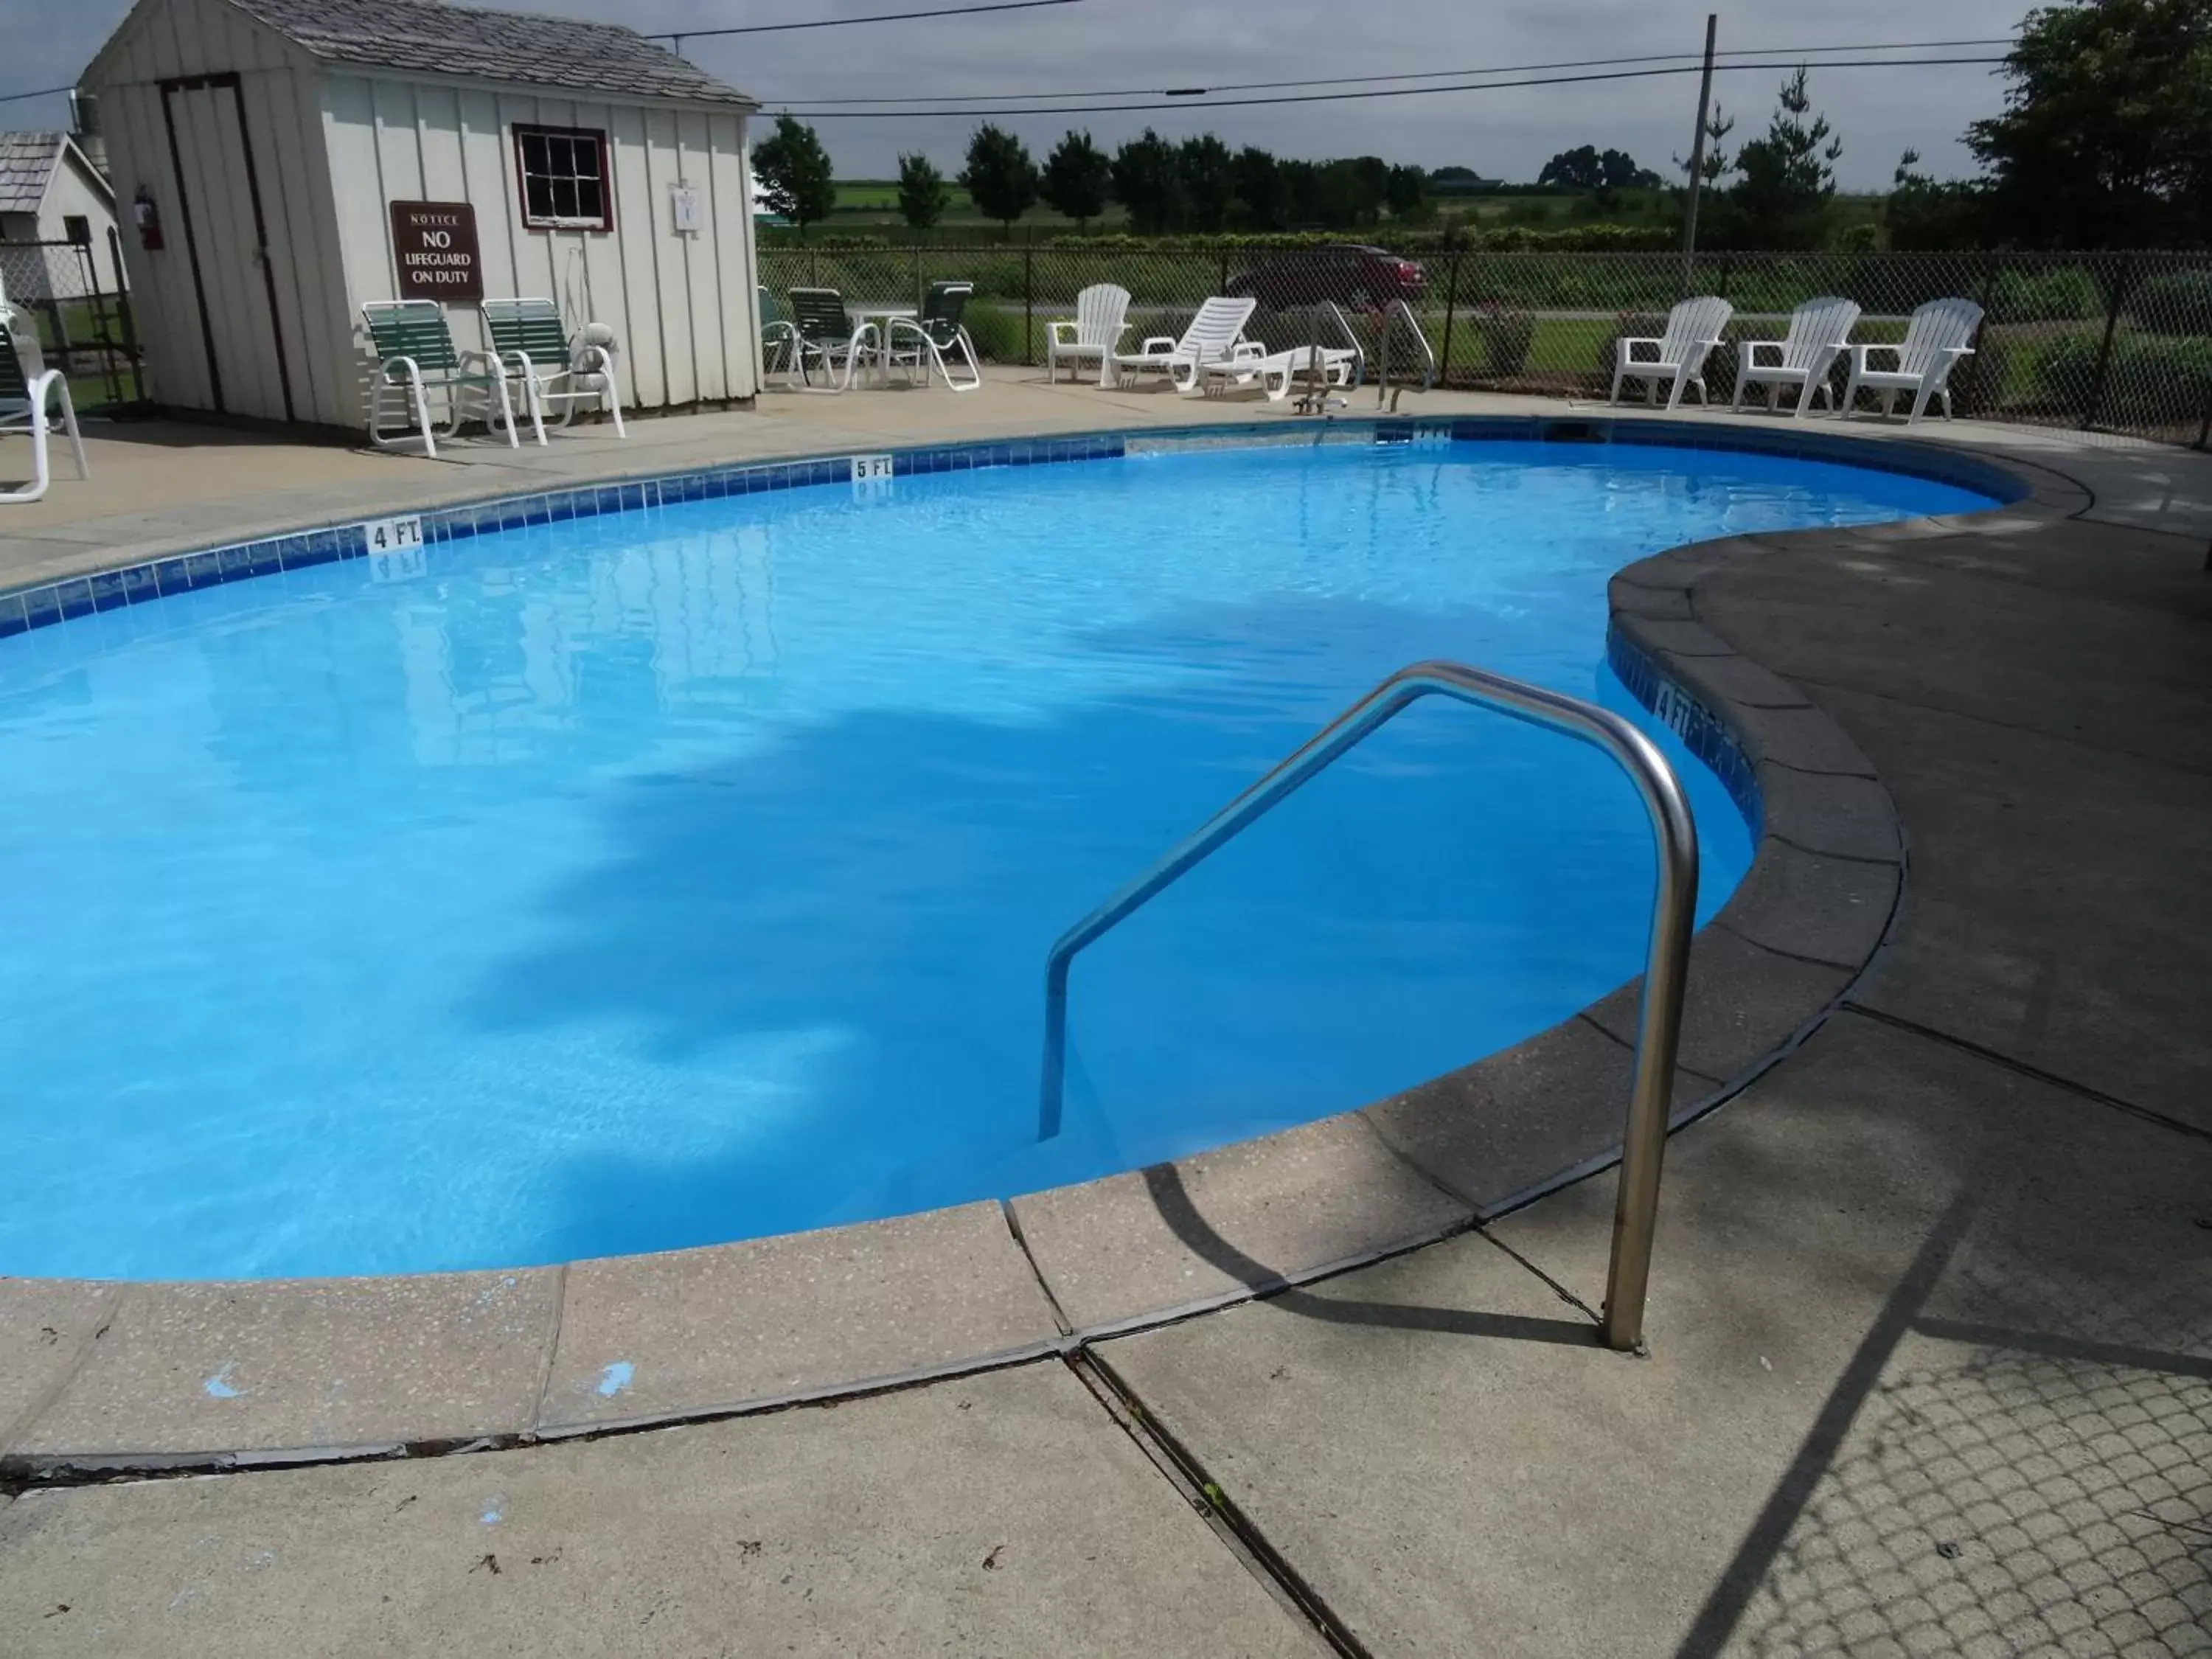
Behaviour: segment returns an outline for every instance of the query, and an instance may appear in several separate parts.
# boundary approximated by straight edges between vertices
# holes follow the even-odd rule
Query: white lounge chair
[[[1190,393],[1199,390],[1202,369],[1209,363],[1229,361],[1241,355],[1255,357],[1266,355],[1258,345],[1243,341],[1242,331],[1257,307],[1255,299],[1213,296],[1205,301],[1179,339],[1161,336],[1146,338],[1139,353],[1113,353],[1109,359],[1117,375],[1124,372],[1165,373],[1179,392]]]
[[[1125,318],[1132,297],[1127,290],[1116,285],[1102,283],[1085,288],[1077,296],[1075,319],[1050,321],[1047,344],[1048,381],[1056,381],[1058,365],[1064,359],[1073,366],[1095,358],[1098,363],[1098,383],[1103,388],[1114,384],[1111,358],[1129,325]]]
[[[1917,423],[1931,399],[1940,398],[1946,419],[1953,415],[1947,382],[1957,362],[1973,353],[1971,344],[1984,315],[1979,305],[1963,298],[1949,298],[1926,302],[1912,313],[1904,340],[1898,344],[1860,344],[1850,347],[1851,368],[1841,412],[1846,418],[1852,413],[1861,388],[1881,392],[1882,416],[1891,415],[1898,392],[1911,392],[1913,399],[1907,423]],[[1895,368],[1875,370],[1869,366],[1869,356],[1877,352],[1895,355]]]
[[[556,430],[566,428],[579,404],[611,411],[616,436],[626,439],[616,379],[611,331],[602,325],[588,325],[583,336],[572,346],[556,303],[547,297],[484,300],[479,305],[498,361],[520,381],[538,442],[544,442],[544,422],[548,411],[558,406]]]
[[[1739,366],[1733,408],[1741,410],[1747,390],[1755,384],[1766,385],[1768,410],[1777,409],[1782,387],[1793,385],[1800,389],[1794,415],[1802,418],[1816,396],[1834,402],[1827,378],[1835,362],[1848,349],[1850,335],[1862,312],[1858,303],[1836,296],[1824,296],[1808,301],[1795,308],[1784,341],[1744,341],[1743,356]]]
[[[1205,364],[1200,371],[1201,386],[1208,391],[1260,385],[1270,402],[1283,402],[1295,389],[1310,384],[1316,349],[1308,344],[1263,356],[1249,353]],[[1352,349],[1318,348],[1322,382],[1330,388],[1342,389],[1353,386],[1361,354]]]
[[[58,405],[61,422],[71,445],[78,478],[88,477],[87,459],[65,379],[58,369],[42,369],[34,374],[27,372],[8,319],[0,315],[0,432],[27,432],[33,445],[33,482],[16,489],[0,491],[0,502],[38,501],[46,491],[52,479],[48,456],[49,401]]]
[[[1666,406],[1670,410],[1679,406],[1685,387],[1696,387],[1701,404],[1708,401],[1702,373],[1705,360],[1720,341],[1734,309],[1728,301],[1709,295],[1684,301],[1673,307],[1663,337],[1657,338],[1623,337],[1617,342],[1615,368],[1609,402],[1619,403],[1623,380],[1642,380],[1649,386],[1649,402],[1657,404],[1659,386],[1665,381],[1670,387]],[[1633,357],[1636,347],[1651,347],[1654,356],[1639,360]]]

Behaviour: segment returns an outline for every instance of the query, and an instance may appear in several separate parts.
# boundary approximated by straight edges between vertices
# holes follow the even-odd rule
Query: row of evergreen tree
[[[1131,231],[1143,234],[1301,228],[1352,229],[1377,224],[1386,215],[1400,223],[1421,220],[1431,214],[1423,169],[1366,156],[1319,161],[1284,159],[1254,145],[1233,151],[1211,132],[1174,143],[1150,129],[1108,154],[1085,131],[1069,131],[1039,166],[1018,137],[988,122],[974,131],[957,179],[949,180],[925,155],[900,155],[898,209],[908,226],[925,231],[941,220],[957,181],[985,216],[1009,226],[1039,202],[1081,226],[1101,216],[1110,202],[1123,205]],[[813,128],[781,115],[753,154],[754,171],[771,206],[801,228],[826,218],[836,204],[836,182],[829,157]]]

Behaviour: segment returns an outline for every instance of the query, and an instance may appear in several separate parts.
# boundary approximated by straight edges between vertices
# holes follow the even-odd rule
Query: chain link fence
[[[143,404],[148,397],[143,360],[115,234],[110,230],[105,256],[90,244],[65,241],[0,242],[0,295],[19,319],[15,331],[33,334],[46,367],[61,368],[70,380],[73,400],[80,410]]]
[[[955,278],[975,283],[969,328],[987,362],[1040,364],[1049,320],[1072,316],[1077,292],[1093,283],[1115,283],[1131,292],[1131,337],[1176,333],[1206,295],[1250,293],[1262,300],[1251,331],[1272,346],[1303,343],[1313,334],[1312,301],[1334,301],[1372,355],[1382,305],[1403,296],[1418,315],[1445,385],[1460,387],[1601,398],[1609,391],[1614,343],[1621,335],[1657,335],[1670,306],[1690,293],[1718,293],[1735,307],[1726,343],[1710,362],[1705,379],[1716,402],[1732,400],[1741,342],[1783,337],[1792,307],[1819,295],[1843,295],[1863,307],[1856,341],[1895,343],[1917,304],[1953,295],[1973,300],[1986,313],[1976,349],[1950,383],[1955,412],[1965,416],[2117,431],[2204,447],[2212,434],[2212,255],[2112,252],[2090,254],[1704,253],[1690,266],[1676,253],[1427,252],[1413,262],[1333,250],[1264,251],[1227,245],[1164,241],[1135,246],[1006,244],[762,249],[763,280],[778,294],[799,285],[834,287],[854,302],[917,303],[930,281]]]

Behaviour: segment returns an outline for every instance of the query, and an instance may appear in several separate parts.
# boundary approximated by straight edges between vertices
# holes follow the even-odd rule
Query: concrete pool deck
[[[210,1409],[266,1414],[234,1448],[374,1449],[369,1419],[408,1414],[407,1351],[429,1341],[459,1438],[504,1389],[519,1410],[573,1396],[578,1427],[656,1414],[598,1358],[654,1340],[620,1322],[691,1308],[668,1347],[773,1398],[781,1336],[831,1327],[848,1380],[899,1373],[868,1347],[921,1316],[945,1351],[998,1355],[1005,1368],[843,1405],[456,1458],[27,1491],[0,1513],[0,1624],[41,1651],[443,1650],[465,1642],[545,1651],[800,1650],[1315,1650],[1316,1623],[1349,1651],[1972,1650],[2203,1651],[2212,1600],[2212,1047],[2201,1012],[2212,951],[2204,858],[2212,462],[2148,446],[1968,426],[1920,431],[2045,473],[2040,507],[1968,525],[1774,538],[1626,572],[1613,603],[1778,744],[1763,760],[1808,796],[1809,860],[1772,866],[1788,937],[1739,917],[1703,941],[1751,952],[1750,970],[1694,986],[1686,1061],[1754,1060],[1842,997],[1816,1031],[1671,1150],[1645,1360],[1592,1346],[1612,1183],[1599,1178],[1393,1261],[1143,1334],[1070,1344],[1020,1259],[940,1304],[817,1235],[751,1246],[795,1254],[788,1307],[748,1309],[754,1271],[718,1251],[665,1258],[665,1294],[591,1288],[592,1265],[477,1280],[442,1308],[388,1304],[368,1331],[349,1320],[341,1285],[304,1287],[246,1351],[216,1286],[138,1318],[127,1292],[14,1283],[0,1312],[0,1414],[15,1457],[77,1450],[165,1400],[197,1431]],[[1480,1206],[1412,1137],[1389,1141],[1387,1108],[1350,1144],[1325,1126],[1256,1182],[1233,1155],[1126,1178],[1108,1208],[1150,1221],[1160,1249],[1061,1282],[1069,1323],[1111,1327],[1133,1281],[1213,1278],[1187,1306],[1463,1225]],[[773,398],[765,415],[702,416],[702,458],[1018,433],[1255,418],[1252,406],[996,384],[975,398]],[[106,495],[97,515],[0,527],[0,586],[121,557],[131,501]],[[325,504],[230,502],[222,529],[427,501],[380,475],[431,463],[350,455],[365,471]],[[1003,1224],[979,1206],[886,1225],[881,1261],[915,1265]],[[331,1396],[314,1333],[383,1353],[398,1392],[381,1401]],[[1608,1048],[1528,1060],[1533,1101],[1619,1097],[1590,1077]],[[1024,1237],[1053,1283],[1054,1204],[1018,1200]],[[1429,396],[1407,412],[1529,412],[1531,401]],[[1743,1012],[1772,999],[1797,1016],[1741,1048]],[[594,436],[556,446],[562,467],[605,466]],[[1887,929],[1881,928],[1838,937],[1833,918],[1879,910]],[[1893,922],[1885,894],[1908,844],[1911,872]]]

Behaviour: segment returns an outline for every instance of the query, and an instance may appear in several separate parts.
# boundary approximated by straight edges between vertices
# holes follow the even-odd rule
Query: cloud
[[[1084,0],[1065,7],[981,16],[695,41],[684,49],[701,65],[774,106],[830,97],[901,97],[1275,81],[1694,51],[1701,45],[1706,0],[1559,0],[1559,3],[1470,5],[1464,0],[1381,0],[1352,9],[1335,0]],[[1374,154],[1432,167],[1455,163],[1508,178],[1529,179],[1553,152],[1583,143],[1621,148],[1659,169],[1689,146],[1696,94],[1694,76],[1210,111],[1013,118],[1006,122],[1040,152],[1072,124],[1110,146],[1151,124],[1172,137],[1207,130],[1292,155]],[[1968,121],[2001,106],[2001,84],[1984,66],[1813,70],[1814,96],[1845,143],[1838,175],[1847,188],[1884,188],[1900,150],[1915,147],[1939,173],[1972,171],[1959,137]],[[1722,17],[1721,47],[1777,48],[2008,35],[2016,27],[2023,0],[1765,0]],[[6,89],[69,83],[128,9],[118,0],[55,8],[49,0],[0,0],[0,37],[11,42]],[[957,167],[973,117],[818,120],[842,174],[885,176],[900,150],[920,149]],[[528,9],[669,30],[729,22],[733,13],[722,0],[532,0]],[[1783,70],[1724,73],[1717,94],[1746,137],[1763,127]],[[884,0],[771,0],[745,11],[745,21],[773,21],[900,9]],[[0,125],[60,125],[66,107],[55,99],[0,106]]]

